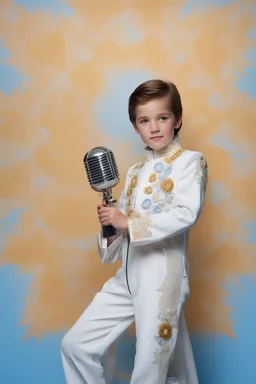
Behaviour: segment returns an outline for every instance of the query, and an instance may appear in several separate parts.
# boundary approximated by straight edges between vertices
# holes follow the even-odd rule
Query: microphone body
[[[105,147],[95,147],[90,151],[86,153],[83,160],[88,179],[90,185],[95,191],[100,192],[101,196],[106,202],[109,207],[114,206],[116,200],[112,196],[112,188],[116,186],[119,182],[119,174],[115,158],[113,152],[109,149]],[[116,234],[116,229],[112,225],[108,226],[103,226],[103,237],[107,238]]]

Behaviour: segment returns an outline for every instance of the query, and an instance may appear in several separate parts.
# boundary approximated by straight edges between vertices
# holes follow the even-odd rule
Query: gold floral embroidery
[[[138,218],[133,218],[129,219],[129,222],[132,234],[134,240],[138,240],[152,237],[152,233],[149,229],[149,227],[152,223],[152,221],[150,217],[142,217]]]
[[[168,322],[164,322],[160,324],[158,328],[158,336],[163,339],[166,340],[170,338],[171,338],[172,334],[172,328],[170,323]]]
[[[164,353],[169,351],[169,347],[167,343],[168,339],[172,338],[172,332],[173,328],[178,328],[178,322],[177,313],[176,309],[173,308],[169,309],[169,308],[159,313],[158,318],[158,319],[163,322],[158,326],[158,334],[153,338],[157,341],[158,346],[155,352],[154,353],[154,357],[153,364],[158,364],[161,368],[162,356]]]
[[[137,185],[138,183],[138,177],[141,171],[140,168],[142,168],[144,166],[145,162],[141,162],[143,163],[139,163],[132,167],[129,172],[129,177],[131,177],[131,179],[126,192],[127,196],[132,198],[133,190]]]
[[[129,212],[131,208],[132,203],[131,205],[131,199],[129,199],[126,204],[126,212]]]
[[[134,176],[133,176],[131,180],[131,185],[130,183],[131,187],[131,188],[135,188],[137,184],[138,180],[138,176],[136,175]]]
[[[142,215],[138,212],[134,210],[129,210],[128,213],[128,217],[131,218],[140,218],[141,216]]]
[[[157,174],[156,173],[152,173],[149,177],[149,182],[153,183],[153,181],[154,183],[157,177]]]
[[[127,190],[127,195],[129,198],[132,194],[133,187],[134,189],[137,185],[138,181],[138,176],[136,175],[135,174],[132,178]]]
[[[127,195],[129,198],[132,194],[132,189],[131,185],[129,185],[127,191]]]
[[[197,169],[198,181],[201,185],[204,190],[206,190],[207,183],[208,179],[208,168],[207,161],[204,156],[200,155],[198,159],[197,165]]]
[[[180,148],[180,141],[179,136],[175,136],[172,141],[164,147],[159,150],[156,150],[155,153],[160,157],[166,156],[167,155],[179,148]]]
[[[169,178],[164,179],[161,183],[161,188],[164,192],[169,193],[173,190],[174,184],[173,180]]]
[[[144,189],[144,193],[147,194],[151,194],[153,190],[151,186],[146,187]]]
[[[171,163],[173,161],[182,154],[185,150],[186,149],[180,148],[172,155],[168,156],[164,158],[164,161],[167,163]]]
[[[135,171],[135,169],[139,169],[143,167],[145,163],[145,160],[144,162],[136,164],[133,168]]]

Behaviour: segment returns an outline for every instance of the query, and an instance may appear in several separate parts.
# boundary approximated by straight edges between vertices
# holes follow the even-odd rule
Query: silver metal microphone
[[[113,152],[109,149],[105,147],[96,147],[86,153],[83,160],[87,175],[89,183],[94,190],[100,192],[102,197],[106,202],[108,206],[113,206],[116,201],[112,196],[112,188],[116,186],[119,182],[119,174],[115,158]],[[116,234],[116,229],[112,226],[103,226],[103,237],[108,237],[112,236]]]

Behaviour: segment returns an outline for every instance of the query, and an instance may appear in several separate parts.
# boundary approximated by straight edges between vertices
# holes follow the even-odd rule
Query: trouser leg
[[[63,339],[61,347],[61,352],[64,372],[67,384],[105,384],[103,369],[100,360],[104,353],[108,348],[129,326],[134,320],[134,311],[131,297],[125,284],[124,276],[121,274],[109,280],[104,286],[101,292],[97,294],[90,305]]]
[[[168,374],[167,384],[198,384],[198,378],[191,343],[186,324],[183,309],[180,316],[179,329],[175,351],[174,356]]]
[[[178,326],[177,311],[169,318],[169,312],[165,314],[170,321],[165,320],[164,316],[161,321],[158,317],[159,313],[158,305],[161,292],[157,291],[148,292],[147,298],[142,301],[137,298],[134,301],[137,340],[136,347],[136,353],[133,372],[131,380],[131,384],[139,384],[143,383],[152,384],[166,384],[167,373],[170,365],[170,360],[172,357],[175,349],[178,331]],[[162,332],[168,331],[166,340],[161,340],[158,334],[159,325],[162,325]]]
[[[137,342],[134,368],[131,380],[131,384],[139,384],[143,383],[152,384],[166,384],[168,371],[176,353],[176,347],[178,336],[187,341],[187,330],[183,315],[183,306],[189,291],[188,280],[182,269],[182,264],[179,257],[176,258],[172,257],[168,266],[171,270],[165,279],[166,274],[164,269],[162,276],[164,276],[163,283],[158,283],[159,277],[155,282],[148,278],[145,279],[145,283],[140,285],[140,290],[134,300]],[[149,277],[151,271],[147,270]],[[195,384],[189,382],[185,384]],[[175,377],[173,383],[175,383]]]

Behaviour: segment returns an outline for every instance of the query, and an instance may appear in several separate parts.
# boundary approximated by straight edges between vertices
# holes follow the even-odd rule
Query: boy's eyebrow
[[[166,115],[172,115],[172,112],[166,111],[167,112],[162,112],[158,114],[157,115],[157,116]],[[140,119],[144,119],[149,117],[147,116],[139,116],[137,117],[138,121]]]
[[[138,117],[136,118],[138,119],[149,118],[146,116],[140,116]]]
[[[169,111],[165,111],[167,112],[162,112],[158,114],[157,115],[157,116],[164,115],[171,115],[173,114]]]

